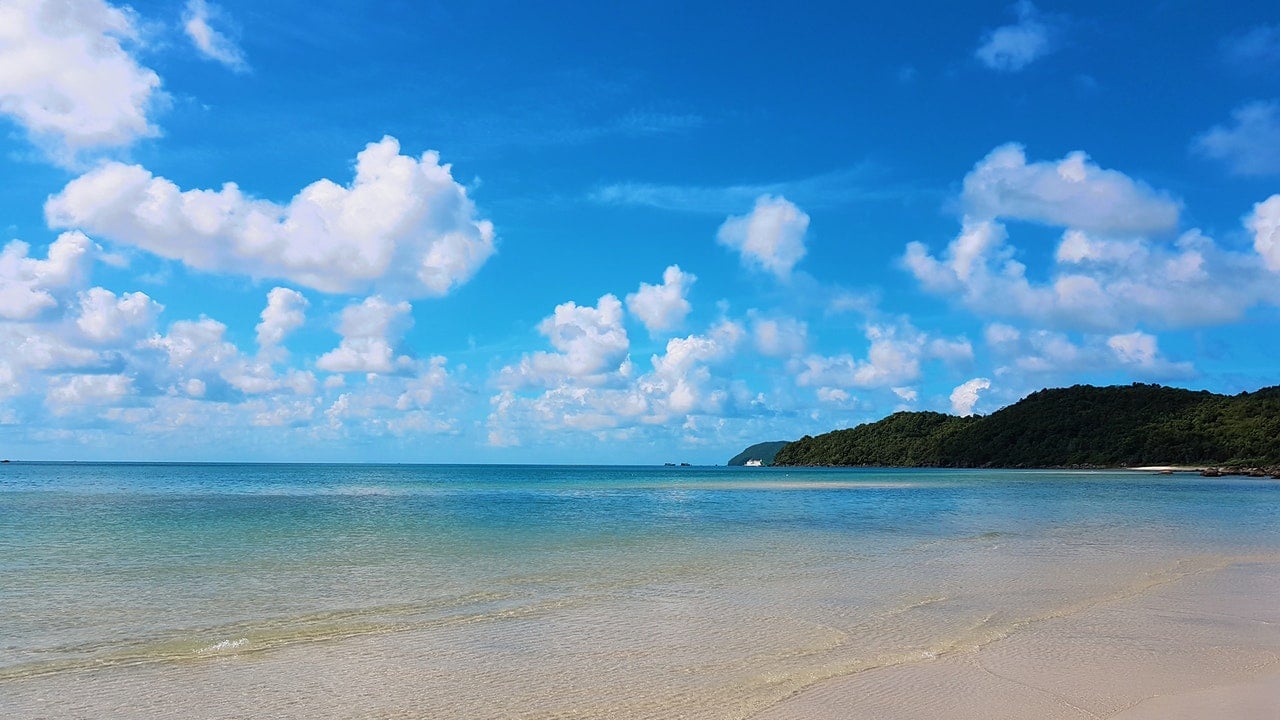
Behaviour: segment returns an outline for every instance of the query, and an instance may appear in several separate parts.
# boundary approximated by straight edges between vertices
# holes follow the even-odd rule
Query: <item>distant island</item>
[[[775,454],[783,447],[788,445],[790,441],[771,441],[754,444],[729,460],[727,466],[741,466],[754,465],[769,466],[774,464]]]
[[[1022,400],[986,416],[961,417],[935,412],[897,412],[879,421],[782,444],[767,464],[782,466],[982,467],[1017,468],[1078,468],[1168,466],[1249,469],[1254,474],[1280,474],[1280,386],[1232,396],[1146,384],[1099,387],[1085,385],[1037,391]],[[749,448],[729,462],[753,458],[755,449],[777,443],[763,443]]]

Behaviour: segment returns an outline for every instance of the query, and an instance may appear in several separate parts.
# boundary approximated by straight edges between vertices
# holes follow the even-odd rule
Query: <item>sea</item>
[[[1053,471],[466,465],[12,463],[0,465],[0,718],[748,718],[828,680],[968,651],[1036,630],[1036,625],[1197,576],[1280,562],[1280,481],[1125,471]]]

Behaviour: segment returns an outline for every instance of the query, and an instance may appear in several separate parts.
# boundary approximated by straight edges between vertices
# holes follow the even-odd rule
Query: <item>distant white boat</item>
[[[750,459],[745,462],[744,467],[759,467],[763,466],[762,460],[758,459]]]

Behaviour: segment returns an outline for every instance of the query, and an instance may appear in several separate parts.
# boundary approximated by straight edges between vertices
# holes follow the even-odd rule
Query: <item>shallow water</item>
[[[499,466],[111,465],[14,463],[0,468],[0,711],[3,717],[564,717],[743,718],[826,679],[933,658],[1016,636],[1027,628],[1245,562],[1273,563],[1280,555],[1280,482],[1239,478],[1060,472]]]

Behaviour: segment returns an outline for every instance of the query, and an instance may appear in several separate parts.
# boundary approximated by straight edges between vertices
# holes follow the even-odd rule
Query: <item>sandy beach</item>
[[[1034,621],[1006,637],[975,648],[962,649],[931,659],[872,670],[820,683],[755,716],[757,720],[901,720],[944,717],[954,720],[992,720],[1036,718],[1040,720],[1201,720],[1208,718],[1271,720],[1280,716],[1280,603],[1280,564],[1273,559],[1199,572],[1065,616]]]

